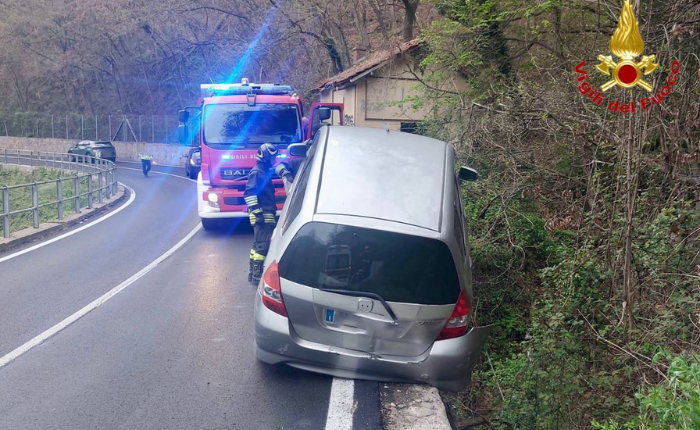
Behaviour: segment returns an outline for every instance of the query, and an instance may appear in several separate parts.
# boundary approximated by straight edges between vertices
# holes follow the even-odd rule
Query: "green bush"
[[[638,415],[632,419],[622,424],[614,420],[608,420],[603,423],[593,422],[594,428],[601,430],[637,429],[642,430],[695,430],[700,428],[700,355],[694,354],[688,356],[682,355],[671,358],[665,380],[661,384],[650,387],[636,394],[635,398],[638,402]],[[657,354],[657,358],[670,358],[669,354]]]

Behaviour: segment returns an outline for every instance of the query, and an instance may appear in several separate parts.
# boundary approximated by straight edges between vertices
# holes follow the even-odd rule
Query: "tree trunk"
[[[389,33],[387,29],[386,17],[377,1],[378,0],[370,0],[369,3],[371,8],[372,8],[377,20],[378,27],[382,35],[384,36],[385,40],[389,40]]]
[[[405,7],[405,18],[403,26],[403,41],[405,42],[409,41],[413,39],[413,28],[415,23],[416,17],[417,8],[420,0],[402,0]]]

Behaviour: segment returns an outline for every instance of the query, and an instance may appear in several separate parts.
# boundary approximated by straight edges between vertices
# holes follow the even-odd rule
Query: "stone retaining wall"
[[[143,142],[122,142],[117,141],[112,142],[116,149],[118,161],[139,161],[139,154],[146,154],[153,155],[155,163],[163,165],[183,166],[186,160],[184,157],[189,149],[188,147],[177,144],[147,143]],[[3,149],[16,149],[40,151],[47,152],[66,153],[70,147],[79,141],[62,139],[9,137],[0,136],[0,151]]]

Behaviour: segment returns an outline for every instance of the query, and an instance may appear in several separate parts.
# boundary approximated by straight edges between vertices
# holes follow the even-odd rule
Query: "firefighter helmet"
[[[272,159],[278,155],[278,149],[274,144],[270,143],[263,143],[258,149],[258,151],[256,155],[256,159],[260,162],[267,163]]]

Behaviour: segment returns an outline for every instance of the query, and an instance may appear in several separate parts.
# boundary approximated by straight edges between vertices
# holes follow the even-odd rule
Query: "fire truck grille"
[[[220,175],[222,179],[227,180],[247,180],[251,169],[235,168],[222,168],[220,171]]]

